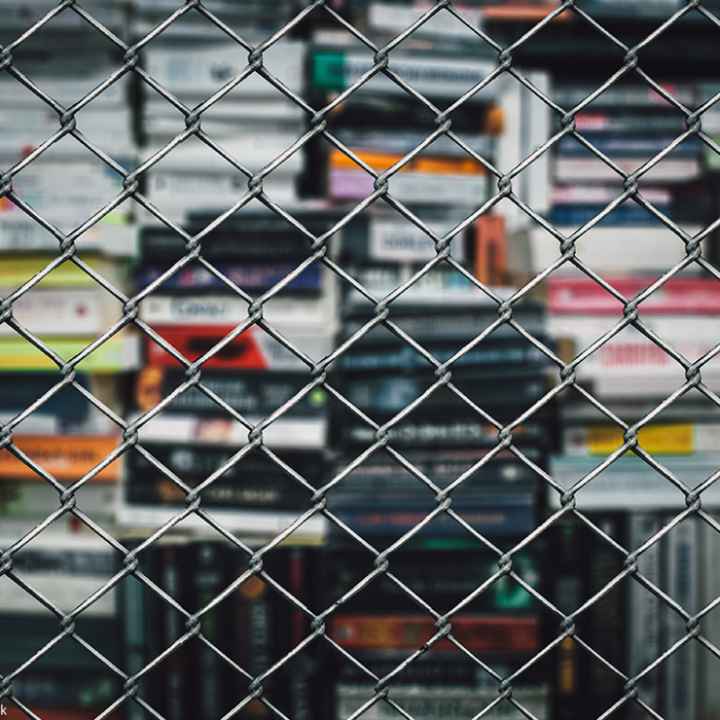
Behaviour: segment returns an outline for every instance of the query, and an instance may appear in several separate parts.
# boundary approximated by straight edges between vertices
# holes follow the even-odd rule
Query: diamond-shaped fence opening
[[[719,429],[720,281],[717,258],[720,81],[714,76],[720,9],[713,0],[657,0],[649,3],[472,1],[231,0],[3,0],[0,14],[0,717],[81,720],[92,718],[355,720],[646,718],[710,720],[720,715]]]

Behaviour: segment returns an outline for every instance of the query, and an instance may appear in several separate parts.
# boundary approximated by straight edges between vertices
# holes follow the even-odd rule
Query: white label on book
[[[432,239],[423,231],[412,223],[401,219],[379,219],[370,221],[369,234],[369,256],[374,259],[388,260],[396,262],[419,263],[428,261],[435,257],[437,253]],[[459,262],[464,262],[464,246],[462,242],[457,242],[452,244],[453,257]],[[442,237],[446,227],[437,222],[424,222],[438,237]]]

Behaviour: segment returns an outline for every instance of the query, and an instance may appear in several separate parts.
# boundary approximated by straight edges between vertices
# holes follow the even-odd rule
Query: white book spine
[[[368,255],[370,259],[404,263],[422,263],[433,259],[437,254],[433,240],[423,231],[410,222],[398,219],[374,218],[369,221],[368,236]],[[433,221],[426,222],[427,226],[440,238],[454,224],[448,219],[443,222]],[[465,248],[459,237],[452,243],[452,255],[459,262],[463,262],[465,258]]]
[[[0,212],[0,252],[57,252],[59,245],[59,240],[26,215],[16,212],[11,212],[6,215]],[[116,224],[100,222],[88,230],[76,240],[76,245],[81,252],[98,252],[115,257],[133,257],[137,255],[137,228],[128,224]]]
[[[141,441],[156,442],[174,442],[200,445],[207,444],[216,445],[241,446],[249,441],[247,428],[228,417],[210,418],[201,418],[193,416],[165,414],[145,424],[139,432]],[[327,430],[327,422],[325,418],[291,418],[281,417],[266,428],[263,433],[265,444],[272,448],[287,449],[320,449],[325,446]],[[247,421],[252,424],[260,422],[261,418],[247,417]]]
[[[386,33],[398,34],[403,32],[415,22],[425,12],[433,6],[429,2],[415,3],[410,7],[401,6],[394,4],[382,2],[375,2],[370,4],[368,11],[368,22],[371,28]],[[448,13],[440,12],[418,28],[413,34],[419,36],[454,39],[463,39],[474,38],[472,32]],[[479,8],[466,7],[459,10],[464,18],[471,26],[479,27],[482,20],[482,12]]]
[[[665,227],[616,227],[608,226],[594,228],[583,234],[576,242],[576,252],[578,257],[597,272],[604,273],[630,274],[635,272],[648,273],[656,270],[664,272],[686,257],[685,245],[679,237]],[[541,228],[513,236],[508,244],[510,268],[519,273],[539,273],[561,259],[560,241]],[[576,228],[562,226],[557,230],[566,237],[572,235]],[[699,231],[700,227],[686,227],[686,231],[692,236]],[[575,269],[566,263],[562,270],[572,273]]]
[[[121,308],[118,301],[116,308],[112,308],[112,299],[103,291],[67,288],[54,290],[30,290],[13,303],[13,315],[20,325],[36,335],[50,336],[59,335],[66,337],[91,336],[98,335],[120,317]],[[3,322],[0,326],[0,335],[12,335],[15,331]],[[7,296],[10,291],[0,289],[0,295]]]
[[[562,182],[593,181],[605,181],[621,184],[622,178],[615,170],[598,158],[583,158],[561,157],[556,160],[555,167],[555,176],[557,181]],[[699,176],[701,169],[699,160],[692,158],[680,158],[676,159],[666,159],[656,165],[647,173],[646,182],[650,183],[655,182],[682,183]],[[640,168],[650,157],[640,158],[611,158],[616,166],[625,173],[630,174]]]
[[[248,511],[231,511],[214,508],[204,510],[227,531],[252,536],[275,537],[286,529],[302,515],[302,509],[296,512],[274,511],[258,512]],[[117,512],[117,522],[121,527],[144,528],[154,528],[164,524],[179,514],[183,508],[167,508],[137,505],[128,505],[121,502]],[[293,538],[301,538],[306,542],[321,541],[327,531],[327,522],[324,517],[312,516],[293,532]],[[182,531],[209,532],[208,522],[191,513],[179,526]]]
[[[164,44],[160,42],[151,44],[147,53],[148,73],[160,84],[176,94],[196,94],[205,98],[224,85],[244,72],[248,66],[248,55],[233,41],[215,42],[188,44]],[[302,92],[305,44],[300,42],[279,42],[264,54],[263,63],[268,70],[293,92]],[[277,96],[277,89],[255,72],[251,72],[237,87],[237,92],[254,96]]]

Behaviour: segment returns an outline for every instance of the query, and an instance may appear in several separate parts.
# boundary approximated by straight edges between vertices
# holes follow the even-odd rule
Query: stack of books
[[[43,532],[13,555],[13,573],[19,581],[5,577],[0,585],[0,628],[6,641],[0,645],[0,665],[6,675],[22,666],[41,649],[51,646],[13,679],[12,694],[34,713],[49,720],[91,720],[111,708],[123,691],[120,677],[109,672],[105,663],[121,663],[121,639],[117,593],[113,588],[101,595],[74,621],[74,637],[68,634],[61,638],[61,617],[47,607],[48,600],[58,613],[69,613],[102,588],[112,578],[117,561],[113,548],[93,533],[70,533],[54,527]],[[24,717],[26,712],[4,698],[5,715],[13,720]],[[17,535],[4,533],[0,543],[4,549],[17,543]],[[82,643],[90,644],[105,662],[86,650]],[[42,602],[26,592],[28,586],[46,601]]]
[[[498,190],[487,163],[507,173],[547,137],[549,117],[546,106],[524,86],[503,76],[484,83],[495,67],[495,59],[488,56],[485,45],[476,38],[463,42],[448,43],[434,37],[431,41],[412,36],[394,50],[392,71],[404,80],[405,86],[380,72],[363,79],[375,64],[373,54],[348,32],[320,28],[313,33],[310,51],[308,91],[315,107],[333,106],[326,119],[333,141],[321,135],[309,144],[308,176],[304,184],[305,192],[319,193],[335,202],[357,202],[373,194],[378,178],[389,172],[388,189],[393,198],[407,205],[438,208],[461,207],[476,209]],[[547,201],[547,159],[541,156],[519,179],[515,192],[525,201],[545,208]],[[499,213],[517,225],[522,216],[512,203],[503,204]],[[437,117],[447,109],[453,137],[438,132],[442,122]],[[538,88],[546,87],[547,75],[531,72],[527,75]],[[334,100],[351,87],[353,91],[338,105]],[[413,154],[401,168],[395,169],[408,154]],[[369,22],[373,3],[363,15]]]
[[[712,219],[712,204],[700,181],[703,171],[703,152],[701,140],[694,135],[674,143],[686,130],[685,117],[667,98],[646,84],[619,81],[575,114],[575,128],[583,140],[570,135],[563,136],[553,147],[552,193],[547,218],[564,236],[570,236],[591,221],[594,225],[579,236],[575,245],[577,258],[591,268],[602,267],[615,274],[643,273],[656,268],[669,269],[686,257],[686,247],[680,236],[666,225],[660,214],[691,235]],[[541,272],[560,259],[560,241],[539,225],[510,244],[510,266],[519,273],[528,276]],[[560,107],[571,110],[602,85],[603,77],[594,82],[590,80],[557,82],[550,94]],[[638,178],[638,187],[643,199],[651,208],[631,197],[611,207],[624,191],[622,172],[630,175],[641,170],[668,147],[672,148]],[[687,107],[695,107],[699,96],[695,83],[661,83],[662,91]],[[709,238],[700,243],[706,253],[709,249]],[[593,220],[609,207],[598,222]],[[652,268],[646,263],[651,255]]]
[[[201,362],[195,375],[151,337],[145,344],[146,366],[138,376],[135,395],[137,413],[151,412],[165,397],[173,398],[139,430],[143,446],[190,487],[215,478],[201,493],[202,504],[230,531],[272,537],[309,509],[312,491],[264,450],[278,451],[285,462],[313,486],[319,481],[327,439],[327,405],[325,389],[312,382],[311,365],[332,351],[337,303],[335,278],[324,266],[308,262],[310,241],[279,215],[244,210],[202,238],[202,261],[191,261],[170,275],[167,271],[185,254],[185,246],[174,231],[156,227],[144,228],[141,241],[142,263],[138,278],[140,288],[159,279],[164,281],[142,304],[140,318],[189,363]],[[135,452],[130,459],[119,521],[137,527],[153,527],[183,510],[187,491],[145,457]],[[334,214],[318,208],[295,208],[293,215],[312,235],[323,235],[336,222]],[[314,516],[297,532],[316,540],[322,537],[324,521]],[[253,298],[264,298],[261,322],[251,320]],[[251,428],[261,431],[265,447],[239,449],[254,439]],[[208,216],[193,216],[190,234],[208,225]],[[294,280],[282,286],[283,278],[299,269]],[[189,517],[187,523],[204,526],[197,516]]]
[[[86,355],[80,355],[122,317],[123,303],[92,276],[96,273],[120,293],[128,291],[129,265],[136,243],[131,204],[127,200],[76,237],[74,257],[62,256],[61,241],[116,198],[122,189],[122,177],[79,140],[83,138],[126,168],[132,167],[135,150],[132,136],[127,77],[119,79],[75,114],[77,134],[65,134],[40,153],[39,148],[60,133],[61,121],[59,114],[9,73],[3,73],[0,82],[3,100],[0,166],[8,170],[24,160],[32,159],[14,175],[12,183],[17,202],[8,197],[0,198],[0,296],[11,302],[12,318],[0,326],[0,380],[5,388],[0,405],[0,421],[11,429],[14,445],[41,469],[36,470],[5,449],[0,460],[4,521],[24,531],[59,508],[59,494],[46,479],[50,477],[69,488],[103,462],[120,444],[119,426],[86,397],[89,392],[110,411],[123,415],[127,374],[139,366],[139,338],[125,327]],[[68,109],[114,73],[118,60],[99,37],[85,42],[82,58],[66,50],[79,37],[78,28],[63,22],[54,23],[16,48],[13,60],[40,90]],[[120,461],[107,465],[77,492],[78,507],[106,520],[112,518],[112,489],[120,474]],[[74,376],[61,373],[61,364],[82,356]],[[0,42],[6,42],[15,26],[12,15]],[[37,403],[32,413],[22,414]]]
[[[182,223],[190,212],[215,210],[218,215],[235,205],[248,191],[248,177],[259,172],[294,144],[304,133],[304,113],[301,107],[249,66],[249,54],[237,40],[227,35],[197,11],[191,11],[181,17],[157,39],[148,44],[145,54],[146,70],[164,93],[143,83],[141,122],[145,157],[151,157],[178,137],[185,137],[173,150],[150,168],[145,176],[148,198],[166,217]],[[279,2],[271,8],[260,3],[219,3],[206,6],[222,21],[229,23],[245,42],[254,45],[264,41],[290,14],[291,2]],[[263,53],[263,66],[286,92],[302,95],[305,43],[294,39],[283,39]],[[297,199],[296,183],[303,166],[303,154],[298,152],[287,158],[264,181],[264,189],[273,201],[283,204]],[[140,37],[162,17],[155,3],[140,3],[136,31]],[[183,135],[194,122],[187,120],[187,111],[200,110],[198,119],[204,138]],[[169,13],[175,4],[166,3]],[[177,102],[168,102],[167,93]]]
[[[0,88],[4,101],[1,119],[3,132],[0,142],[0,166],[9,170],[32,155],[33,159],[13,179],[13,190],[22,202],[60,233],[71,233],[118,196],[122,189],[122,176],[81,142],[76,133],[129,171],[135,162],[136,151],[132,131],[132,115],[129,103],[129,77],[122,76],[74,114],[76,130],[58,137],[63,126],[58,112],[10,74],[4,72],[0,79]],[[44,30],[41,37],[33,36],[14,53],[15,64],[44,94],[69,109],[117,71],[118,58],[100,36],[96,43],[85,41],[82,58],[67,51],[67,45],[76,36],[72,33]],[[0,200],[0,250],[34,250],[59,254],[59,238],[6,197]],[[130,201],[125,201],[84,232],[75,240],[78,250],[101,250],[114,254],[129,254],[134,244],[134,234],[130,223],[133,208]],[[59,138],[36,156],[37,148],[53,138]]]
[[[392,674],[390,698],[411,714],[419,711],[423,717],[462,716],[490,704],[497,696],[497,683],[445,639],[402,672],[393,674],[403,659],[436,635],[435,618],[460,604],[463,610],[451,616],[454,638],[507,676],[541,648],[544,636],[541,612],[531,595],[509,578],[500,577],[492,587],[474,598],[473,592],[497,570],[497,560],[481,539],[505,548],[531,532],[541,519],[542,482],[531,464],[544,468],[553,443],[550,411],[542,411],[512,430],[514,443],[530,462],[526,464],[508,449],[498,447],[498,429],[487,416],[508,424],[548,391],[547,358],[512,329],[504,325],[477,344],[472,341],[497,317],[496,307],[478,291],[467,287],[441,293],[422,285],[392,301],[390,317],[423,350],[418,350],[383,325],[376,325],[361,338],[355,337],[374,317],[359,297],[345,298],[341,341],[356,338],[339,359],[338,388],[355,409],[333,414],[336,483],[327,495],[329,510],[337,520],[319,563],[327,575],[322,583],[328,603],[357,587],[367,575],[374,579],[329,617],[331,638],[380,678]],[[328,650],[321,666],[332,668],[334,680],[323,700],[327,717],[347,717],[372,699],[375,681],[357,665]],[[546,717],[553,695],[549,672],[524,673],[514,685],[514,697],[537,717]],[[395,548],[388,558],[394,576],[410,589],[406,591],[383,573],[373,572],[374,554],[358,546],[355,533],[376,548]],[[546,343],[543,306],[530,302],[518,311],[518,322]],[[537,545],[514,558],[519,576],[535,587],[541,568]],[[451,361],[452,384],[468,399],[463,400],[443,382],[428,354],[441,363]],[[381,699],[368,711],[373,718],[391,718],[396,711]],[[346,233],[345,243],[361,245],[353,233]],[[368,452],[383,436],[388,444]],[[450,499],[452,515],[442,502]],[[363,462],[348,472],[356,458]]]
[[[626,327],[590,355],[577,369],[577,380],[607,409],[633,429],[640,451],[652,457],[650,463],[628,450],[576,492],[577,507],[591,515],[618,542],[633,550],[642,546],[687,507],[683,487],[690,491],[715,475],[720,457],[713,439],[720,426],[720,408],[693,387],[648,421],[643,420],[687,381],[684,367],[638,328]],[[717,345],[715,318],[720,308],[720,291],[714,278],[674,277],[638,305],[639,317],[647,331],[691,362],[701,359]],[[700,581],[705,553],[715,553],[714,530],[694,516],[686,519],[639,557],[639,569],[689,612],[696,612],[713,600],[718,591],[709,584],[707,596]],[[566,489],[598,470],[607,457],[618,455],[625,443],[625,428],[579,395],[563,405],[561,418],[563,454],[553,461],[553,478]],[[615,326],[623,316],[623,304],[589,278],[559,277],[549,282],[550,328],[560,343],[570,342],[569,356],[575,356]],[[683,619],[648,590],[630,578],[611,596],[626,609],[627,643],[614,648],[614,662],[632,674],[639,673],[686,632]],[[640,682],[640,697],[658,711],[671,715],[695,717],[702,679],[712,668],[712,658],[693,644],[686,644]],[[591,572],[598,589],[622,571],[623,554],[604,540],[590,538],[599,555],[608,555],[607,566]],[[652,276],[606,277],[607,281],[629,301],[654,282]],[[717,360],[711,359],[701,369],[703,382],[715,393],[719,382]],[[599,604],[597,620],[587,619],[590,634],[602,635],[592,622],[603,628],[610,600]],[[717,485],[709,484],[702,492],[702,502],[712,507],[720,501]],[[618,691],[617,678],[606,677],[604,701],[610,705]]]
[[[486,592],[468,602],[478,587],[497,571],[496,557],[461,541],[445,542],[432,549],[415,544],[396,551],[388,559],[393,577],[378,575],[372,556],[362,549],[345,549],[342,564],[334,561],[330,550],[321,550],[319,564],[324,571],[321,583],[331,597],[342,597],[362,584],[362,588],[330,616],[328,626],[330,637],[357,662],[352,662],[329,648],[325,654],[328,682],[317,708],[319,718],[349,718],[377,695],[381,695],[363,713],[373,720],[386,720],[399,714],[392,702],[414,718],[471,717],[495,702],[488,716],[499,718],[517,712],[505,701],[498,702],[497,682],[480,668],[475,659],[459,651],[457,642],[504,677],[517,667],[519,658],[528,658],[540,649],[543,639],[538,610],[531,594],[508,578],[501,578]],[[547,718],[550,699],[548,678],[536,666],[513,682],[513,699],[536,718]],[[512,561],[518,572],[535,588],[540,578],[538,559],[532,553],[520,554]],[[438,638],[437,616],[460,603],[465,603],[461,611],[451,617],[452,639]],[[432,645],[399,672],[398,667],[433,638]],[[414,599],[413,594],[422,598],[423,605]],[[388,689],[387,701],[382,695]]]

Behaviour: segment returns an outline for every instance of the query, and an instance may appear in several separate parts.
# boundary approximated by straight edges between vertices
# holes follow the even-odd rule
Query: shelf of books
[[[554,7],[546,2],[464,2],[439,11],[390,51],[389,73],[371,72],[381,48],[427,12],[428,2],[341,0],[308,13],[249,70],[247,51],[297,16],[298,2],[205,0],[206,13],[190,7],[138,51],[138,65],[83,105],[70,124],[13,74],[0,72],[0,168],[32,160],[13,177],[14,198],[0,198],[0,413],[1,551],[31,532],[0,583],[0,679],[12,674],[9,717],[25,718],[24,706],[46,720],[228,718],[297,720],[522,718],[565,720],[608,712],[635,675],[639,702],[628,700],[611,716],[631,720],[652,716],[709,720],[720,710],[715,678],[720,662],[700,643],[683,642],[688,622],[662,595],[695,614],[720,595],[720,536],[686,503],[686,491],[701,485],[703,509],[718,507],[720,361],[713,355],[702,368],[704,388],[679,391],[718,342],[720,283],[687,259],[689,247],[714,262],[716,237],[718,155],[692,133],[637,178],[633,174],[687,131],[686,112],[705,104],[719,90],[708,68],[699,80],[682,77],[661,47],[648,52],[656,89],[631,73],[587,105],[584,101],[624,58],[572,8],[519,48],[510,72],[485,82],[498,66],[497,53],[482,35],[512,42]],[[13,63],[62,107],[71,107],[123,65],[123,52],[70,8],[13,51]],[[113,33],[134,44],[178,9],[179,2],[86,0],[82,5]],[[658,0],[641,13],[630,3],[583,2],[583,10],[631,43],[676,10],[678,2]],[[671,34],[699,57],[708,52],[707,20],[689,13]],[[0,45],[42,16],[42,2],[11,0]],[[568,44],[586,36],[597,65],[567,68]],[[119,168],[139,169],[139,198],[112,203],[128,187]],[[702,617],[703,637],[720,644],[720,610]],[[720,136],[720,111],[710,107],[701,119],[704,133]],[[580,106],[571,127],[560,111]],[[524,164],[556,132],[557,141]],[[646,543],[675,519],[658,543]]]

